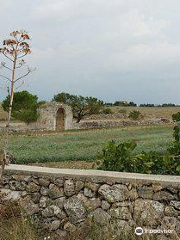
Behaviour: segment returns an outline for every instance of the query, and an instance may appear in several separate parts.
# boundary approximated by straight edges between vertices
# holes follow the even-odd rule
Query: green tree
[[[33,122],[37,120],[38,116],[37,110],[38,104],[38,97],[35,95],[30,94],[28,91],[23,91],[19,92],[15,92],[14,94],[14,97],[12,109],[12,117],[15,119],[23,121],[27,123]],[[4,101],[3,100],[2,106],[5,111],[8,111],[9,107],[10,98],[9,94]]]
[[[77,123],[79,123],[86,115],[99,114],[104,105],[103,101],[96,99],[98,98],[90,97],[86,97],[74,95],[72,95],[68,93],[60,93],[56,95],[55,95],[53,99],[54,101],[59,102],[66,104],[67,104],[72,107],[74,119],[75,118],[77,119]]]

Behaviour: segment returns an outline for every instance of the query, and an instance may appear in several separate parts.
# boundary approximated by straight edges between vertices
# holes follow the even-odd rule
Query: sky
[[[180,0],[175,0],[56,0],[0,0],[0,47],[4,39],[8,38],[8,34],[14,30],[26,29],[31,37],[31,42],[32,54],[25,59],[29,66],[37,69],[32,74],[25,79],[25,83],[21,90],[25,89],[38,96],[40,100],[51,100],[56,93],[61,92],[67,92],[78,95],[89,96],[93,96],[108,102],[113,102],[119,100],[133,101],[137,103],[153,103],[158,104],[166,102],[180,103],[180,13]],[[4,80],[0,77],[0,100],[4,99],[7,93],[3,88],[4,84]],[[0,54],[0,62],[6,60]]]

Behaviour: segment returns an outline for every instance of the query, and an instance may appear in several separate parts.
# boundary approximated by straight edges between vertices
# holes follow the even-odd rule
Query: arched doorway
[[[56,130],[58,131],[66,129],[65,128],[65,112],[63,108],[59,108],[56,115]]]

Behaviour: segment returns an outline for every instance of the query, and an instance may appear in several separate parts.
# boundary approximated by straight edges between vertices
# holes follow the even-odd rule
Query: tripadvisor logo
[[[136,235],[142,235],[143,233],[143,229],[141,227],[137,227],[135,230]]]

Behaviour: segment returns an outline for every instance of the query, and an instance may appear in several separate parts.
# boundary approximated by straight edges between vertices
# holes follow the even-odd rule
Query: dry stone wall
[[[61,169],[54,169],[28,166],[10,165],[6,170],[3,179],[3,184],[2,193],[8,194],[5,198],[18,200],[23,208],[26,214],[32,216],[39,226],[61,237],[67,236],[68,233],[74,231],[89,218],[100,226],[112,226],[112,229],[116,229],[116,235],[120,230],[127,231],[140,227],[150,229],[171,229],[180,237],[180,177],[168,176],[160,176],[136,174],[111,172],[85,170]]]

